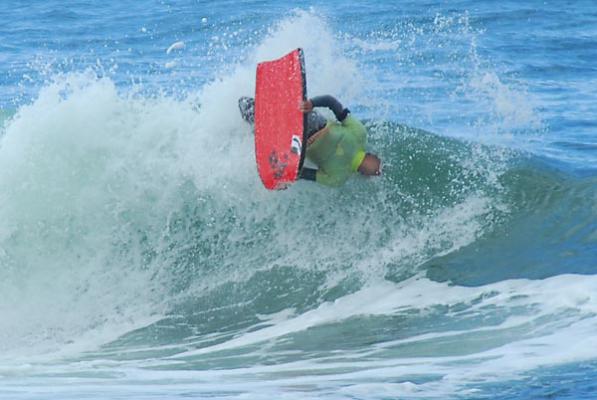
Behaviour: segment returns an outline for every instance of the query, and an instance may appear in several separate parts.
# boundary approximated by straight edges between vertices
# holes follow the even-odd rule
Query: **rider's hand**
[[[307,113],[312,111],[313,109],[313,105],[310,99],[305,101],[301,102],[300,107],[300,111],[304,113]]]

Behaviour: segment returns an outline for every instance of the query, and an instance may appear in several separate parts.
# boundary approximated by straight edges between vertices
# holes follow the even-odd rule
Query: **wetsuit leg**
[[[299,177],[299,178],[311,181],[316,181],[316,176],[317,170],[312,168],[305,167],[304,166],[300,172]]]

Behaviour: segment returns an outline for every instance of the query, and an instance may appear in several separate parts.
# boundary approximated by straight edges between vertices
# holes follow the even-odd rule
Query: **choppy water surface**
[[[437,2],[308,2],[297,7],[289,2],[74,2],[10,0],[0,13],[0,82],[0,399],[200,398],[377,399],[404,398],[591,398],[595,392],[597,349],[597,143],[595,139],[597,8],[592,2]],[[255,170],[252,134],[237,112],[236,98],[253,93],[256,62],[277,57],[296,47],[304,47],[309,95],[334,94],[368,126],[370,147],[384,159],[384,176],[378,179],[353,178],[343,189],[329,189],[301,181],[287,191],[272,193],[262,188]]]

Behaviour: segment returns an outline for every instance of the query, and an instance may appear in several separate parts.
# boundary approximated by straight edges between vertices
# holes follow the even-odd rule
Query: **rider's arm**
[[[331,95],[324,95],[322,96],[317,96],[310,99],[313,107],[326,107],[330,109],[334,114],[339,122],[343,122],[343,121],[350,112],[347,108],[344,108],[340,102]]]

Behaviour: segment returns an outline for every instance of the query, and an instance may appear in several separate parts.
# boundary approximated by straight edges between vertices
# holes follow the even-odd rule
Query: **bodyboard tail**
[[[259,63],[257,67],[256,76],[255,111],[255,148],[257,169],[264,186],[270,190],[284,189],[298,179],[306,152],[303,148],[305,141],[306,115],[299,110],[300,102],[306,99],[306,79],[304,65],[303,51],[299,48],[276,60]]]

